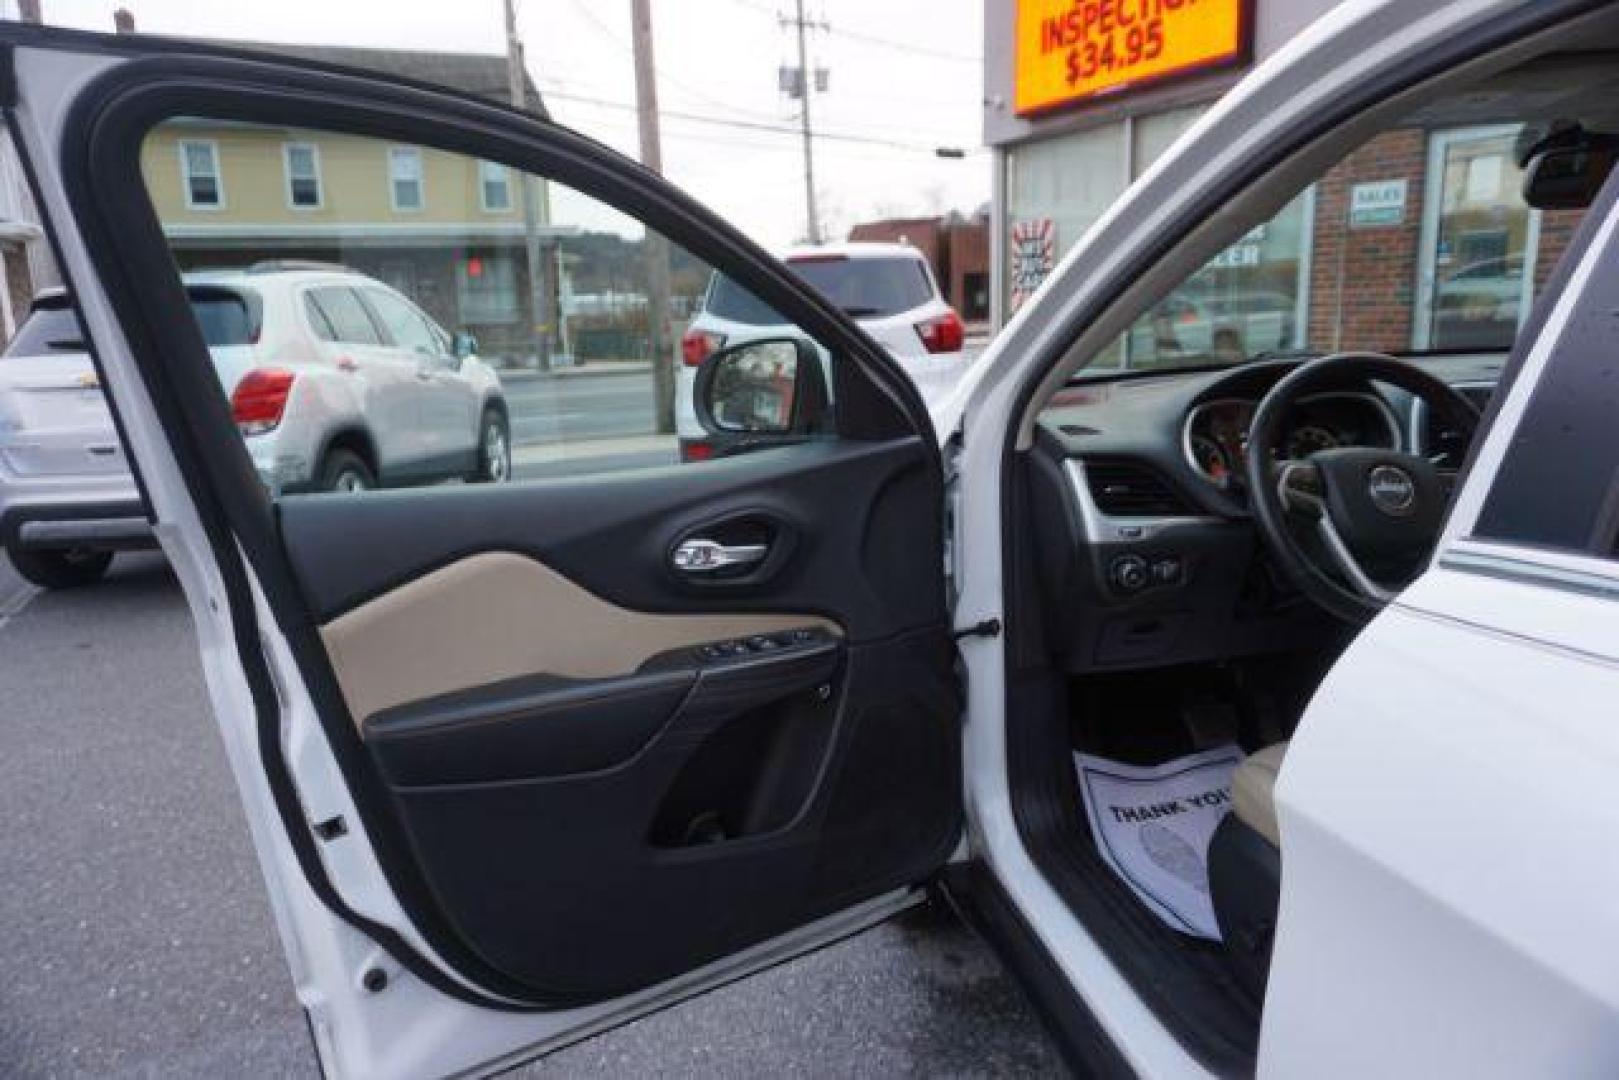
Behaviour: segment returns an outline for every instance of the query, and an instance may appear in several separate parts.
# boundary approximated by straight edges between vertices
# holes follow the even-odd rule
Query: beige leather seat
[[[1248,756],[1235,770],[1232,781],[1233,811],[1236,817],[1258,833],[1279,849],[1280,842],[1274,794],[1276,780],[1289,744],[1281,741]]]

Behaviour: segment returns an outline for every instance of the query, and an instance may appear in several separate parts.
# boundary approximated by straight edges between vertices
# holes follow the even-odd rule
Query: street
[[[103,586],[40,594],[23,585],[0,557],[0,814],[6,822],[0,852],[0,1071],[6,1076],[314,1076],[315,1063],[207,702],[186,606],[159,554],[121,555]],[[1053,1075],[1061,1063],[1020,992],[985,947],[946,912],[930,907],[819,952],[555,1054],[521,1072],[527,1076],[962,1075]]]

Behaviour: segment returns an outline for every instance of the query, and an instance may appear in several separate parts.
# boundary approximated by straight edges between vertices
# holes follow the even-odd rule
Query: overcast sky
[[[982,0],[806,0],[806,15],[830,25],[811,36],[811,65],[830,68],[830,89],[811,100],[816,129],[851,139],[818,138],[815,159],[825,232],[840,238],[852,223],[869,217],[972,209],[989,198],[989,157],[979,151]],[[792,128],[798,107],[777,92],[777,66],[796,62],[795,38],[776,18],[793,0],[652,0],[666,175],[769,247],[779,248],[800,238],[804,229],[802,158],[797,136],[708,120]],[[503,52],[502,0],[42,0],[46,23],[107,31],[117,6],[129,7],[142,31],[206,37],[478,52]],[[635,157],[637,152],[628,0],[520,0],[518,18],[531,73],[556,118]],[[965,160],[938,159],[931,150],[938,145],[967,148]],[[0,8],[14,13],[16,0],[0,0]]]

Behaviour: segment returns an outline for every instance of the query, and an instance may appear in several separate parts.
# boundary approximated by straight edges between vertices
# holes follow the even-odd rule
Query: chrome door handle
[[[671,561],[675,570],[685,573],[706,573],[728,568],[751,565],[763,561],[768,553],[770,547],[766,544],[726,545],[708,539],[689,539],[679,544],[672,554]]]

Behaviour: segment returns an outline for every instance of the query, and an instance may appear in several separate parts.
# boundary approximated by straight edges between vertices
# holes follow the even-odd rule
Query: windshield
[[[1081,375],[1236,364],[1279,355],[1371,351],[1418,357],[1442,353],[1507,351],[1583,215],[1583,208],[1535,209],[1524,198],[1525,159],[1556,123],[1518,92],[1488,94],[1490,116],[1482,123],[1476,94],[1443,100],[1371,137],[1322,173],[1269,219],[1257,224],[1153,302]],[[1040,159],[1014,164],[1013,214],[1058,224],[1036,230],[1023,221],[1011,234],[1011,256],[1017,266],[1019,236],[1046,244],[1088,224],[1096,215],[1081,212],[1072,196],[1043,190],[1034,182],[1050,171]],[[1045,155],[1073,168],[1100,137],[1091,131],[1088,143]],[[1581,90],[1575,85],[1557,107],[1579,105]]]
[[[247,296],[236,290],[212,286],[194,286],[188,289],[192,307],[206,344],[211,347],[252,344],[257,334],[257,305]],[[4,357],[35,357],[86,352],[86,348],[73,310],[64,298],[46,301],[35,306],[4,351]]]

